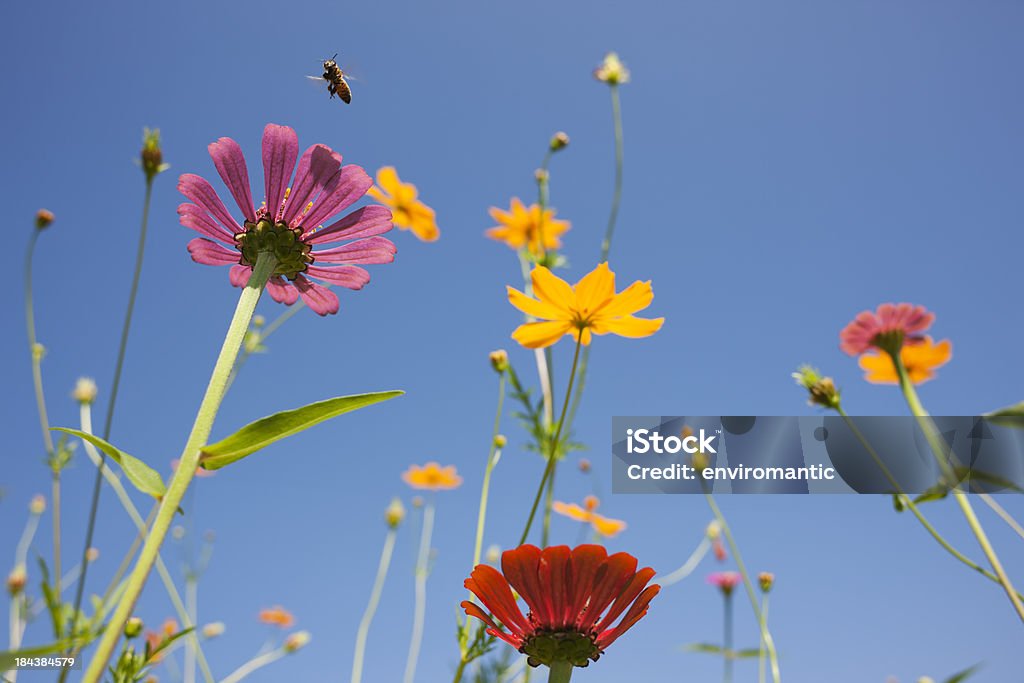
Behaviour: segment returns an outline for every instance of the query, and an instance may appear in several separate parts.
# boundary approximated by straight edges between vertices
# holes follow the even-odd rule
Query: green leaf
[[[902,512],[905,508],[901,495],[893,492],[892,496],[893,506],[896,512]]]
[[[724,652],[723,648],[717,645],[705,643],[693,643],[682,646],[685,651],[722,655]]]
[[[128,479],[138,490],[159,500],[165,495],[166,489],[162,479],[158,473],[140,460],[118,449],[101,438],[86,432],[74,429],[57,427],[53,430],[74,435],[94,445],[119,464]]]
[[[954,468],[954,475],[962,482],[969,479],[978,481],[996,487],[1001,490],[1010,490],[1018,492],[1024,492],[1022,488],[1013,482],[998,475],[964,466],[959,466]],[[982,490],[971,486],[969,490]]]
[[[18,658],[25,658],[38,657],[55,653],[68,651],[72,649],[76,646],[76,641],[72,639],[65,639],[50,644],[28,647],[17,650],[7,651],[0,652],[0,671],[8,671],[16,668],[16,662]]]
[[[216,470],[245,457],[273,443],[327,420],[352,411],[402,395],[403,391],[389,391],[332,398],[293,410],[283,411],[248,424],[233,434],[218,442],[203,447],[199,464],[207,470]]]
[[[992,423],[1002,426],[1016,428],[1024,428],[1024,400],[1022,402],[1009,406],[987,413],[982,416]]]
[[[981,664],[977,664],[955,674],[943,682],[945,683],[961,683],[974,674],[981,666]]]
[[[915,498],[913,502],[917,505],[927,502],[945,499],[948,495],[950,488],[942,484],[936,484],[923,492]]]

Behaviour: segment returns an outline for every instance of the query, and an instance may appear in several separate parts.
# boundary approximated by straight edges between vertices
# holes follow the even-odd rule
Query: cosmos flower
[[[281,606],[275,606],[273,607],[264,609],[259,612],[258,619],[262,623],[278,627],[284,629],[290,628],[295,622],[295,617]]]
[[[525,323],[517,328],[511,336],[526,348],[543,348],[554,344],[565,335],[571,335],[583,345],[590,345],[592,334],[601,335],[611,333],[626,337],[637,338],[651,336],[661,328],[665,318],[647,319],[634,317],[632,314],[648,307],[654,298],[650,282],[635,282],[620,293],[615,293],[615,276],[606,263],[602,263],[572,287],[543,266],[536,266],[531,273],[532,288],[535,299],[511,287],[507,288],[510,303],[521,311],[543,321]]]
[[[923,338],[921,334],[928,329],[934,320],[934,315],[921,306],[917,306],[907,303],[894,304],[888,303],[879,306],[877,312],[863,311],[840,332],[840,348],[850,356],[858,356],[874,348],[890,353],[896,353],[905,343],[912,344],[920,343]]]
[[[912,384],[920,384],[935,377],[935,369],[948,363],[952,354],[951,340],[943,340],[937,343],[929,336],[925,336],[920,343],[901,347],[900,357]],[[871,353],[863,355],[859,358],[859,365],[865,372],[865,381],[877,384],[897,384],[899,380],[895,365],[891,357],[885,353]]]
[[[423,466],[411,465],[409,469],[402,474],[402,479],[410,486],[415,489],[422,489],[436,491],[454,489],[461,485],[463,480],[458,474],[454,465],[442,467],[436,462],[429,462]]]
[[[410,183],[404,183],[400,180],[394,167],[386,166],[377,171],[376,185],[367,190],[370,196],[391,209],[395,226],[401,229],[408,229],[420,240],[428,242],[436,241],[441,236],[436,222],[434,210],[417,199],[417,187]]]
[[[646,586],[655,573],[651,568],[637,569],[637,558],[623,552],[610,555],[601,545],[581,545],[571,550],[566,546],[552,546],[542,550],[531,544],[502,553],[502,573],[488,565],[477,565],[464,586],[477,596],[490,615],[476,603],[464,600],[461,604],[467,615],[483,620],[489,634],[503,640],[527,656],[530,666],[566,661],[581,668],[598,659],[613,642],[646,615],[650,601],[659,593],[660,585]],[[524,599],[529,611],[525,617],[517,604],[513,591]],[[616,626],[612,624],[625,613]]]
[[[707,582],[712,585],[717,586],[725,596],[729,596],[740,582],[741,578],[738,572],[730,571],[718,572],[710,574],[707,578]]]
[[[595,512],[601,503],[596,496],[590,495],[585,497],[583,506],[572,503],[568,504],[558,501],[553,502],[552,509],[557,513],[574,520],[590,524],[596,533],[605,538],[613,537],[625,529],[627,525],[625,521],[609,518]]]
[[[556,249],[561,246],[560,236],[570,229],[569,221],[555,219],[555,210],[548,208],[542,212],[538,203],[527,207],[517,198],[512,198],[509,210],[505,211],[492,206],[489,211],[491,217],[500,224],[485,231],[486,236],[497,241],[503,242],[510,247],[517,250],[525,248],[535,257],[540,257],[545,250]]]
[[[191,201],[178,207],[181,224],[204,235],[189,242],[188,249],[194,261],[208,265],[231,265],[229,280],[235,287],[245,287],[260,251],[271,251],[277,256],[277,266],[265,288],[274,300],[291,306],[299,297],[319,315],[335,314],[340,309],[337,295],[310,277],[356,291],[370,281],[369,273],[357,264],[392,263],[397,248],[381,235],[392,229],[392,213],[383,206],[367,206],[353,211],[333,222],[325,223],[363,197],[373,182],[363,169],[354,165],[341,166],[342,156],[325,145],[312,145],[299,158],[297,134],[290,127],[268,124],[264,131],[262,146],[266,200],[264,207],[257,209],[253,202],[246,163],[238,142],[224,137],[208,146],[209,152],[220,175],[235,201],[244,221],[240,224],[234,219],[208,181],[194,174],[182,174],[177,189]],[[313,249],[342,240],[356,240],[340,246]]]

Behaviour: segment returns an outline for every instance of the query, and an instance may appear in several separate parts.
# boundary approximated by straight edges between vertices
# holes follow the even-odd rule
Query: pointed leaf
[[[219,442],[202,447],[200,465],[209,470],[215,470],[241,459],[273,443],[327,420],[352,411],[402,395],[403,391],[389,391],[333,398],[293,410],[283,411],[248,424]]]
[[[724,649],[717,645],[706,643],[693,643],[682,646],[685,651],[722,655],[724,653]]]
[[[943,682],[945,683],[961,683],[978,671],[982,665],[977,664],[955,674]]]
[[[982,416],[992,423],[1002,426],[1016,428],[1024,428],[1024,400],[1022,402],[987,413]]]
[[[91,443],[120,465],[129,481],[139,490],[159,500],[165,495],[166,489],[162,479],[158,473],[140,460],[118,449],[101,438],[83,431],[67,428],[52,428],[55,430],[71,434]]]

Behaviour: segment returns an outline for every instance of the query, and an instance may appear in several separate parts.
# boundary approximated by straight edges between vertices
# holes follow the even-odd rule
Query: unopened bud
[[[86,561],[91,563],[96,561],[100,557],[100,550],[94,547],[89,547],[86,552],[85,557]]]
[[[534,174],[536,181],[540,183],[544,183],[548,182],[550,175],[548,171],[542,168],[540,168],[535,170]]]
[[[494,435],[493,444],[496,449],[500,449],[504,448],[507,444],[507,438],[501,434]]]
[[[44,229],[54,221],[55,217],[53,213],[46,209],[41,209],[37,211],[35,218],[35,227],[40,230]]]
[[[707,469],[710,463],[709,457],[704,452],[700,451],[695,453],[691,456],[692,467],[698,472],[702,472],[703,470]]]
[[[721,528],[719,523],[717,520],[713,520],[709,522],[706,528],[706,535],[708,539],[713,541],[719,539],[721,532]]]
[[[137,637],[142,632],[144,625],[141,619],[133,616],[126,622],[123,630],[125,637],[129,639]]]
[[[400,499],[394,498],[385,511],[385,521],[390,529],[395,529],[400,525],[404,518],[406,513],[405,508]]]
[[[92,378],[82,377],[77,380],[71,396],[82,405],[91,405],[97,396],[98,390],[96,383]]]
[[[12,570],[8,576],[6,584],[8,593],[12,596],[17,596],[23,591],[27,581],[27,576],[25,568],[22,564]]]
[[[488,564],[495,565],[499,562],[501,555],[501,550],[500,546],[492,544],[487,549],[485,555],[485,559]]]
[[[630,78],[630,73],[615,52],[608,52],[602,63],[594,70],[593,74],[596,79],[611,85],[617,85],[629,82]]]
[[[420,496],[416,496],[412,498],[411,503],[413,507],[418,509],[423,507],[424,503],[424,499]]]
[[[30,500],[29,509],[30,513],[34,515],[41,515],[45,512],[47,503],[46,502],[46,498],[41,494],[37,494]]]
[[[214,622],[204,625],[201,631],[202,636],[206,639],[210,639],[215,638],[221,635],[225,632],[226,628],[225,623],[217,621],[219,622]]]
[[[36,342],[33,346],[31,350],[33,358],[36,362],[40,361],[45,357],[46,353],[46,349],[44,345],[40,343]]]
[[[258,328],[265,326],[265,317],[261,315],[255,315],[252,319],[252,326]]]
[[[561,150],[568,146],[570,141],[569,137],[564,131],[558,131],[551,139],[549,145],[551,152],[556,152]]]
[[[490,352],[489,359],[493,369],[499,373],[503,373],[509,368],[508,359],[508,355],[506,351],[501,349]]]
[[[578,467],[580,471],[585,474],[590,472],[592,468],[591,462],[585,458],[581,458],[578,463]]]
[[[311,639],[311,634],[307,631],[299,631],[288,636],[284,643],[283,649],[288,653],[294,653],[309,643]]]
[[[803,365],[792,376],[798,384],[808,390],[809,394],[808,405],[818,405],[831,409],[839,409],[841,400],[840,392],[835,386],[833,379],[829,377],[821,377],[819,371],[809,365]]]
[[[162,151],[160,143],[160,136],[159,129],[154,129],[144,128],[143,147],[140,154],[141,166],[149,182],[156,176],[169,168],[168,164],[163,163]]]
[[[769,593],[774,584],[775,578],[774,574],[769,572],[760,572],[758,578],[760,588],[763,593]]]

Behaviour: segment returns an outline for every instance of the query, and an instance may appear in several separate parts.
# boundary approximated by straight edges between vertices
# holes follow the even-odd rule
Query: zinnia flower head
[[[553,546],[541,550],[530,544],[502,553],[502,573],[488,565],[477,565],[464,586],[475,594],[493,617],[475,603],[465,600],[461,604],[467,615],[478,618],[487,625],[487,633],[503,640],[527,656],[531,667],[563,660],[582,668],[599,658],[609,646],[647,613],[649,603],[661,589],[658,585],[647,585],[655,573],[652,568],[637,569],[637,558],[623,552],[609,555],[601,545],[581,545],[571,550],[566,546]],[[529,609],[525,617],[520,609],[513,591],[521,597]]]
[[[919,343],[923,340],[922,333],[928,329],[934,320],[934,315],[921,306],[904,303],[897,304],[886,303],[879,306],[876,312],[866,311],[860,312],[840,333],[840,348],[851,356],[858,356],[873,348],[894,354],[906,343],[911,344]]]
[[[589,524],[598,535],[608,538],[614,537],[628,526],[625,521],[609,518],[595,512],[601,503],[596,496],[587,495],[582,506],[572,503],[567,504],[559,501],[553,502],[552,507],[553,511],[574,520]]]
[[[436,462],[429,462],[422,466],[412,465],[402,475],[402,479],[410,486],[415,489],[421,489],[437,491],[457,488],[464,481],[458,474],[454,465],[442,467]]]
[[[635,282],[620,293],[615,293],[615,276],[606,263],[602,263],[572,286],[542,266],[536,266],[531,273],[532,288],[535,299],[511,287],[507,288],[510,303],[521,311],[542,321],[525,323],[517,328],[511,336],[526,348],[542,348],[552,345],[565,335],[571,335],[583,345],[589,345],[593,334],[600,335],[611,333],[626,337],[637,338],[651,336],[661,328],[665,318],[650,319],[638,318],[632,314],[648,307],[653,300],[653,292],[650,282]]]
[[[504,211],[495,207],[489,209],[490,216],[500,225],[488,229],[485,234],[489,238],[503,242],[510,247],[517,250],[525,248],[536,258],[540,258],[546,250],[559,248],[561,244],[560,236],[570,229],[569,221],[555,219],[555,209],[547,208],[542,211],[538,203],[526,207],[520,199],[513,197],[509,210]]]
[[[273,607],[264,609],[259,612],[258,617],[259,621],[265,624],[276,626],[283,629],[290,628],[295,622],[295,617],[281,606],[275,606]]]
[[[420,240],[428,242],[436,241],[440,235],[433,209],[417,199],[418,192],[416,186],[410,183],[404,183],[400,180],[394,167],[388,166],[378,170],[375,186],[369,189],[368,194],[382,204],[390,208],[392,212],[394,225],[402,229],[408,229]]]
[[[914,384],[920,384],[935,377],[935,369],[944,365],[951,359],[952,349],[951,341],[947,339],[937,343],[928,335],[919,344],[904,346],[900,351],[900,358],[910,380]],[[865,372],[865,381],[877,384],[898,384],[898,375],[892,357],[885,353],[863,354],[859,359],[859,365]]]
[[[736,586],[741,582],[741,576],[736,572],[730,570],[725,572],[717,572],[710,574],[707,578],[708,583],[718,587],[725,597],[731,595]]]
[[[209,182],[197,175],[183,174],[177,189],[191,201],[178,207],[181,224],[204,235],[189,242],[188,249],[194,261],[208,265],[231,265],[229,280],[235,287],[245,287],[260,252],[272,252],[278,261],[266,288],[273,300],[290,306],[300,298],[319,315],[335,314],[340,309],[337,295],[311,278],[358,291],[370,281],[369,273],[357,264],[392,263],[397,248],[381,235],[392,229],[392,213],[383,206],[367,206],[354,211],[333,222],[326,223],[364,196],[373,182],[363,169],[354,165],[341,166],[342,156],[321,143],[309,147],[299,158],[297,134],[290,127],[268,124],[263,132],[262,151],[266,205],[259,209],[254,206],[244,154],[236,141],[225,137],[209,145],[209,152],[220,175],[244,217],[241,225],[233,218]],[[356,240],[340,246],[321,247],[342,240]]]

